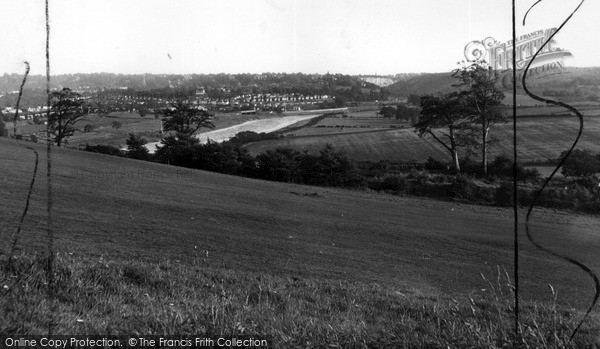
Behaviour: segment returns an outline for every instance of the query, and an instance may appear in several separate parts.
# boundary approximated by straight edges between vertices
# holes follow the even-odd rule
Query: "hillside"
[[[535,91],[543,92],[547,90],[553,91],[566,92],[571,94],[580,93],[580,98],[588,94],[598,95],[598,91],[595,87],[600,85],[600,67],[587,67],[583,68],[569,67],[558,73],[545,76],[542,78],[531,79],[530,83]],[[420,74],[395,83],[385,88],[393,95],[404,95],[415,94],[417,95],[443,93],[449,92],[453,89],[452,85],[456,83],[456,79],[452,78],[451,72],[445,73],[432,73]],[[582,92],[576,92],[578,88]],[[521,90],[519,94],[524,94]]]
[[[187,259],[197,248],[211,252],[209,265],[269,273],[384,283],[405,290],[433,290],[448,294],[464,294],[481,285],[479,273],[501,266],[510,269],[512,235],[510,210],[387,196],[358,191],[350,191],[282,184],[189,170],[71,150],[58,149],[54,152],[55,224],[57,249],[88,255],[156,260],[163,258]],[[552,212],[536,215],[535,229],[543,238],[543,243],[579,257],[597,269],[600,263],[594,256],[600,243],[595,230],[597,219]],[[523,276],[527,281],[524,296],[538,295],[550,283],[560,288],[563,300],[580,304],[590,292],[586,278],[569,267],[534,250],[526,243],[523,249]],[[4,201],[2,234],[10,234],[14,228],[23,205],[32,166],[33,154],[12,141],[2,140],[2,197]],[[45,218],[45,178],[39,175],[34,191],[32,204],[20,243],[21,250],[32,251],[41,247]]]
[[[340,127],[321,127],[327,123],[335,125],[344,123],[348,124],[362,122],[360,118],[349,117],[341,121],[337,119],[326,119],[315,125],[281,139],[264,141],[247,144],[246,148],[254,155],[279,147],[290,147],[297,150],[316,154],[327,144],[333,145],[336,149],[346,152],[351,159],[358,161],[375,161],[386,160],[394,162],[424,161],[429,157],[449,162],[448,152],[438,143],[430,137],[419,138],[410,125],[400,124],[394,129],[389,124],[376,128],[377,122],[384,123],[382,118],[371,117],[366,125],[374,127],[360,129],[347,127],[343,133]],[[549,159],[555,159],[572,144],[577,134],[579,123],[575,117],[567,115],[561,116],[557,113],[564,113],[564,110],[556,109],[556,115],[551,115],[551,108],[520,108],[517,115],[523,115],[518,122],[518,156],[522,163],[543,162]],[[600,120],[598,107],[589,106],[589,109],[579,108],[587,116],[584,120],[584,131],[577,148],[598,152],[600,148],[596,136],[600,130]],[[489,152],[492,159],[499,155],[512,153],[512,123],[508,122],[494,126],[489,135],[495,140]]]
[[[387,86],[386,89],[393,95],[405,95],[414,94],[418,95],[450,92],[452,89],[452,84],[456,84],[456,79],[452,78],[450,72],[445,73],[430,73],[420,74]]]
[[[270,334],[293,347],[325,342],[350,343],[366,340],[374,346],[408,341],[413,346],[466,345],[455,341],[462,340],[487,346],[510,339],[510,303],[505,304],[500,278],[512,278],[512,210],[343,190],[285,184],[209,173],[67,149],[53,149],[54,229],[61,308],[57,333],[195,333]],[[3,252],[16,228],[24,203],[33,165],[33,152],[20,145],[33,146],[42,156],[30,207],[16,254],[34,255],[45,251],[45,152],[43,146],[0,138],[2,184],[0,188]],[[522,238],[520,278],[523,301],[553,302],[548,286],[552,284],[559,306],[585,308],[593,292],[588,278],[576,269],[535,250]],[[600,245],[597,218],[541,210],[535,217],[533,233],[547,246],[578,258],[596,271],[600,268],[596,253]],[[0,324],[0,333],[42,333],[47,316],[42,304],[33,311],[26,304],[45,303],[46,293],[32,294],[42,284],[43,270],[24,279],[26,293],[12,293],[0,305],[7,316]],[[551,308],[527,307],[546,327],[538,332],[552,331]],[[563,339],[580,315],[576,313],[560,331]],[[463,321],[481,321],[485,329],[466,328]],[[29,268],[26,259],[14,268],[37,271],[35,261]],[[461,303],[483,293],[492,300]],[[435,326],[442,316],[447,323],[443,330]],[[489,308],[489,302],[499,302],[497,311]],[[397,322],[411,333],[408,340]],[[5,286],[15,281],[0,277]],[[490,295],[488,286],[498,283]],[[397,312],[407,314],[400,321]],[[597,332],[585,332],[583,339]]]

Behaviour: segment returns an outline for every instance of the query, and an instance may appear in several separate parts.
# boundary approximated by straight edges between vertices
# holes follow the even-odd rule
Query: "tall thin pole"
[[[46,175],[47,179],[47,241],[48,252],[47,267],[48,289],[50,299],[52,302],[54,284],[53,265],[54,259],[52,209],[53,194],[52,181],[51,143],[52,133],[51,134],[50,109],[51,104],[50,89],[50,35],[49,12],[49,0],[45,0],[46,32],[46,83],[47,105],[47,125],[46,129],[47,139],[47,171]],[[53,323],[53,315],[51,310],[50,312],[49,335],[52,335]]]
[[[514,347],[518,348],[520,340],[519,329],[519,253],[518,230],[518,194],[517,161],[517,122],[516,118],[517,112],[517,102],[516,95],[517,91],[516,58],[516,54],[515,50],[516,46],[516,15],[515,0],[512,0],[512,34],[513,52],[512,59],[513,81],[513,167],[513,197],[514,231],[514,281],[515,285],[514,294],[515,299],[514,310],[514,316],[515,336]]]

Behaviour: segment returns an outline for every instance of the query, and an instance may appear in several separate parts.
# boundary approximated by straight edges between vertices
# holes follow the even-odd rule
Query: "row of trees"
[[[453,72],[452,76],[457,79],[456,90],[448,94],[435,96],[429,95],[421,97],[420,102],[421,111],[418,123],[415,124],[415,131],[422,137],[429,136],[438,142],[450,153],[454,168],[457,173],[461,173],[460,152],[471,153],[479,148],[481,159],[481,171],[484,175],[488,173],[488,155],[490,135],[490,130],[495,124],[506,121],[505,109],[503,103],[505,94],[495,86],[500,76],[484,63],[475,63],[468,65],[464,64]]]

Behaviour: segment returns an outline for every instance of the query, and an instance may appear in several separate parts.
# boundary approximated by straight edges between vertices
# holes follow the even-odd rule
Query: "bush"
[[[84,127],[83,131],[84,133],[88,133],[92,131],[93,131],[94,128],[92,124],[86,124]]]
[[[123,153],[119,148],[112,145],[92,145],[86,144],[85,149],[83,150],[87,151],[105,154],[110,155],[122,156],[124,154]]]
[[[386,160],[382,160],[378,162],[361,162],[359,165],[362,175],[368,177],[381,177],[387,174],[390,170],[390,162]]]
[[[127,147],[128,149],[127,156],[131,158],[142,160],[146,160],[150,158],[149,150],[144,146],[147,142],[144,138],[140,136],[130,132],[129,137],[126,141]]]
[[[302,183],[316,185],[351,187],[362,185],[363,181],[362,177],[358,172],[356,165],[343,152],[335,151],[331,145],[327,144],[320,152],[318,156],[313,156],[305,154],[297,158],[299,162],[298,166],[301,173]]]
[[[460,159],[460,163],[461,171],[464,174],[476,175],[480,175],[481,173],[481,164],[477,161],[474,160],[470,157],[467,157]]]
[[[477,201],[476,198],[477,187],[471,178],[464,175],[457,175],[453,181],[451,186],[452,196],[456,198],[468,199],[470,200]]]
[[[5,137],[9,134],[8,133],[5,127],[7,127],[6,126],[5,122],[1,119],[0,120],[0,137]]]
[[[290,148],[279,147],[274,150],[269,150],[265,153],[260,154],[256,157],[257,165],[257,176],[262,179],[272,180],[277,181],[298,183],[302,180],[299,171],[300,158],[302,154]]]
[[[394,175],[389,175],[382,178],[378,178],[372,179],[367,182],[367,187],[374,190],[383,191],[387,191],[402,192],[406,193],[410,191],[411,185],[410,181],[406,177],[402,176]]]
[[[258,133],[251,131],[244,131],[238,133],[232,138],[228,140],[229,143],[233,143],[241,145],[253,142],[256,142],[266,140],[271,140],[281,138],[275,134],[263,133],[265,132]]]
[[[513,184],[508,182],[504,182],[497,188],[496,188],[494,196],[494,201],[497,206],[512,206],[514,199],[513,200],[514,195]]]
[[[496,176],[501,177],[513,177],[513,160],[504,154],[503,154],[496,157],[493,162],[489,166],[488,171],[488,175]],[[537,182],[540,178],[539,170],[533,169],[527,169],[523,167],[519,164],[517,164],[517,178],[521,181],[532,181]]]
[[[432,157],[429,157],[425,163],[424,165],[425,169],[429,170],[430,171],[445,172],[449,170],[449,165],[442,162]]]
[[[600,172],[600,159],[587,150],[583,150],[575,149],[565,161],[562,166],[562,173],[565,177],[572,176],[576,176],[583,177],[592,175],[596,173]],[[563,159],[567,152],[566,151],[560,154],[559,159]]]

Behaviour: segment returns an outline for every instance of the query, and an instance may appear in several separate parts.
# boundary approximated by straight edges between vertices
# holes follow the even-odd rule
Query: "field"
[[[86,124],[92,125],[92,131],[87,133],[80,132],[76,132],[74,136],[68,139],[69,146],[75,147],[80,144],[110,144],[119,147],[124,147],[129,134],[132,132],[142,136],[150,142],[155,142],[160,140],[162,136],[159,131],[161,130],[161,121],[154,118],[154,115],[149,115],[143,118],[136,113],[122,112],[115,112],[106,117],[100,117],[95,114],[88,115],[78,121],[76,128],[82,131]],[[255,115],[243,115],[228,113],[216,113],[214,121],[216,131],[217,130],[240,124],[247,121],[265,119],[275,117],[271,114]],[[112,124],[116,121],[120,123],[121,127],[117,129],[113,128]]]
[[[428,309],[454,323],[447,338],[465,330],[474,341],[482,333],[466,328],[458,312],[470,313],[468,297],[475,297],[496,283],[498,293],[506,282],[503,270],[512,270],[512,219],[510,210],[362,192],[252,180],[60,148],[53,151],[54,239],[61,275],[73,302],[60,303],[63,321],[58,323],[58,333],[113,333],[118,328],[105,325],[117,321],[132,333],[201,333],[211,328],[221,333],[240,333],[239,326],[253,329],[251,333],[275,333],[282,342],[319,335],[351,342],[358,330],[373,341],[381,335],[392,343],[402,343],[394,323],[400,321],[401,327],[431,322],[432,328],[415,327],[415,336],[438,336]],[[520,274],[524,301],[552,302],[549,283],[556,291],[558,306],[584,308],[593,292],[588,278],[578,270],[535,249],[522,238]],[[600,270],[600,260],[596,257],[600,239],[597,234],[598,218],[541,210],[534,217],[534,233],[544,245],[575,257],[595,270]],[[19,221],[35,157],[31,151],[10,140],[0,140],[3,185],[0,189],[4,209],[0,212],[3,252]],[[18,243],[17,254],[43,254],[46,245],[44,146],[28,143],[42,155],[31,206]],[[9,315],[7,322],[0,322],[0,333],[20,328],[28,333],[39,333],[44,325],[44,305],[32,312],[27,307],[14,314],[20,302],[45,302],[43,292],[35,298],[23,301],[16,293],[2,305]],[[504,304],[495,316],[506,317],[506,325],[492,328],[510,337],[510,310]],[[284,334],[331,323],[333,333]],[[111,302],[98,292],[78,288],[79,281],[114,294]],[[418,309],[408,320],[399,320],[392,309]],[[487,303],[473,303],[478,312]],[[369,328],[377,331],[375,339],[369,337]],[[263,290],[255,294],[247,285]],[[259,314],[276,314],[267,320]],[[86,304],[107,304],[100,308]],[[83,325],[74,325],[83,316]],[[571,318],[568,329],[579,315]]]
[[[292,136],[277,140],[264,141],[245,145],[252,155],[259,154],[278,147],[291,147],[299,151],[307,151],[314,154],[319,152],[326,144],[332,144],[335,149],[344,151],[353,159],[359,161],[373,161],[386,160],[402,162],[411,161],[422,161],[431,156],[438,159],[446,159],[446,154],[443,149],[432,141],[420,139],[410,127],[403,129],[381,130],[365,130],[354,132],[325,133],[312,136]],[[320,131],[318,127],[316,133]]]
[[[449,160],[449,154],[441,145],[429,137],[420,139],[409,124],[399,122],[392,128],[389,120],[377,117],[362,117],[327,118],[312,127],[296,130],[283,139],[253,143],[246,146],[253,155],[284,145],[302,151],[307,150],[312,153],[316,153],[328,143],[345,152],[353,159],[359,161],[367,160],[372,161],[387,160],[399,162],[416,161],[423,161],[430,157],[445,160]],[[539,112],[540,116],[522,117],[518,118],[518,155],[521,162],[538,162],[556,158],[571,145],[577,134],[579,123],[575,116],[546,116],[558,111],[553,109],[545,116],[540,112],[546,108],[538,108],[520,108],[518,114],[534,115]],[[600,119],[597,107],[591,107],[584,111],[584,132],[578,146],[579,149],[588,149],[594,152],[600,152],[600,142],[596,139],[600,132]],[[490,153],[492,157],[502,154],[512,154],[512,123],[510,119],[506,124],[500,124],[493,127],[490,136],[496,140],[491,143]]]
[[[276,117],[265,119],[246,121],[242,123],[235,125],[210,131],[201,132],[195,135],[202,143],[206,143],[208,141],[221,142],[226,141],[233,137],[237,134],[241,132],[247,131],[259,133],[267,133],[274,132],[284,127],[299,123],[305,123],[319,115],[303,115],[301,116],[288,116]],[[145,144],[145,147],[152,153],[156,152],[157,147],[162,142],[154,142]]]

